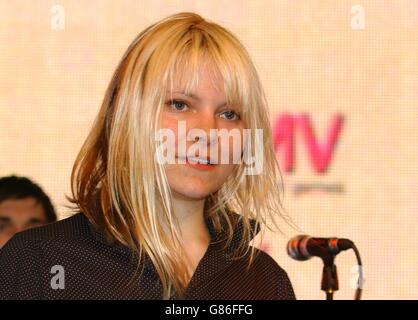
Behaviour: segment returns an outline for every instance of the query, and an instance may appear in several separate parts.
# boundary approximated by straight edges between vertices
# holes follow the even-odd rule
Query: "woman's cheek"
[[[231,137],[228,142],[228,146],[224,146],[228,148],[229,152],[229,163],[232,164],[237,164],[241,161],[244,144],[243,130],[240,130],[239,136],[236,138]]]
[[[178,141],[178,134],[177,130],[178,126],[178,121],[175,119],[173,119],[168,116],[163,116],[161,123],[161,128],[164,132],[163,136],[169,135],[174,137],[174,144],[175,145],[171,146],[172,145],[167,143],[167,148],[173,148],[176,150],[168,150],[166,151],[172,153],[176,154],[176,152]]]

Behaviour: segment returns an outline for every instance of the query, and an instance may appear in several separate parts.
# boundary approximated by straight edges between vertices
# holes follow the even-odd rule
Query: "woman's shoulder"
[[[15,244],[19,243],[32,244],[53,239],[62,238],[68,238],[79,237],[84,234],[87,234],[88,228],[87,220],[81,212],[61,220],[39,227],[29,229],[18,233],[13,236],[5,246],[6,248],[9,243],[13,243]]]
[[[276,276],[287,280],[288,278],[287,272],[276,262],[276,260],[267,253],[262,250],[255,248],[256,255],[255,256],[254,261],[254,265],[259,269],[266,273],[271,274],[278,275]]]
[[[275,300],[291,300],[296,299],[291,282],[285,270],[267,253],[250,245],[250,250],[243,256],[239,255],[237,258],[227,259],[225,263],[229,264],[228,268],[217,274],[216,281],[212,282],[213,286],[212,290],[214,297],[221,297],[227,299],[234,299]],[[251,249],[254,249],[253,261],[251,258]]]
[[[256,280],[267,285],[265,286],[271,285],[275,286],[275,291],[279,299],[284,299],[289,300],[296,299],[292,285],[289,277],[286,271],[278,264],[274,258],[264,251],[257,248],[255,248],[255,254],[253,263],[252,268],[252,274]]]
[[[40,227],[29,229],[14,235],[3,247],[0,251],[0,284],[0,299],[28,299],[37,298],[39,289],[38,282],[43,270],[42,260],[48,254],[50,248],[59,246],[67,242],[72,239],[79,239],[88,229],[85,218],[82,214],[77,214],[68,218]]]
[[[255,265],[262,267],[266,272],[273,272],[279,274],[287,274],[285,270],[276,262],[276,260],[263,250],[257,248],[253,248],[255,249],[255,257],[254,261]]]
[[[57,247],[64,243],[70,243],[74,239],[79,239],[88,234],[89,230],[87,220],[83,214],[79,213],[65,219],[39,227],[29,229],[15,234],[0,250],[0,265],[3,269],[7,268],[11,270],[20,268],[19,263],[22,264],[26,261],[33,260],[39,261],[39,256],[46,254],[52,246]]]

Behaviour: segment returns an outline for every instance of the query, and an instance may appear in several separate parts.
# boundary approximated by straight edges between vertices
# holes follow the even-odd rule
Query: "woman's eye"
[[[175,109],[175,111],[184,111],[186,107],[187,108],[188,108],[186,103],[182,102],[184,101],[176,100],[172,100],[168,102],[172,109]]]
[[[221,114],[221,118],[223,114],[224,116],[225,117],[222,117],[228,120],[238,120],[240,119],[239,115],[235,112],[231,110],[229,110],[224,112]]]

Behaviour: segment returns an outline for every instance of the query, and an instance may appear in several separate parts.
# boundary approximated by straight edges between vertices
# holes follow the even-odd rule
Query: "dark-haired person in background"
[[[0,249],[16,233],[30,228],[44,225],[57,220],[56,214],[52,204],[49,198],[43,190],[36,184],[27,178],[14,176],[0,178]]]

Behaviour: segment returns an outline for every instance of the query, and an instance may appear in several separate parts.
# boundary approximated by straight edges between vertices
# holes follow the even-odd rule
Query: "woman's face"
[[[167,92],[162,114],[162,129],[173,131],[175,138],[175,150],[166,150],[173,153],[175,157],[175,163],[165,164],[169,184],[174,196],[184,199],[191,199],[196,200],[206,198],[209,194],[218,190],[231,174],[237,165],[233,160],[240,158],[242,153],[243,133],[244,124],[241,118],[239,106],[227,106],[222,83],[218,74],[213,80],[220,89],[213,86],[208,67],[202,69],[197,87],[189,96],[182,93],[182,89],[175,84],[172,92]],[[230,133],[232,129],[239,135],[240,146],[234,142],[232,135],[226,138],[215,137],[213,129],[221,130]],[[191,156],[200,157],[214,161],[217,153],[217,165],[196,164],[196,159],[186,158]],[[184,163],[177,163],[184,159]],[[212,137],[210,134],[212,128]]]

